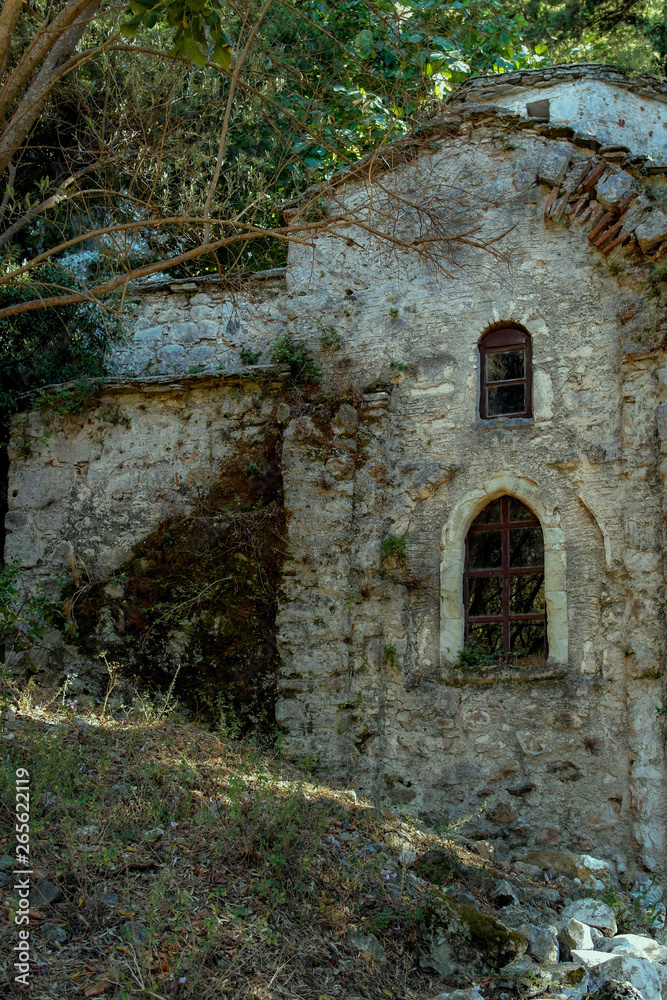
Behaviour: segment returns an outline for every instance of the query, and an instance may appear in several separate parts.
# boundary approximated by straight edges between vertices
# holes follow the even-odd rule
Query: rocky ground
[[[601,859],[560,850],[530,852],[509,862],[495,861],[491,845],[428,829],[399,812],[381,811],[349,790],[328,787],[287,765],[277,751],[232,742],[186,722],[143,718],[117,720],[98,713],[78,717],[65,706],[46,707],[27,702],[7,708],[2,726],[2,794],[0,818],[0,996],[42,999],[103,996],[115,999],[184,997],[324,1000],[385,997],[394,1000],[502,1000],[533,997],[608,1000],[658,1000],[667,993],[667,938],[661,886],[643,874],[620,874]],[[27,989],[14,981],[17,905],[14,871],[15,772],[21,766],[30,772],[32,889],[30,899],[31,970]]]

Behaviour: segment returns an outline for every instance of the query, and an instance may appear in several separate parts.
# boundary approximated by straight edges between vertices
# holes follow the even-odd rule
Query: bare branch
[[[9,169],[9,174],[7,182],[0,207],[0,221],[4,216],[13,190],[13,186],[16,174],[16,167],[11,160],[8,165]]]
[[[99,3],[99,0],[89,0],[73,24],[60,34],[58,40],[49,50],[39,72],[29,87],[0,140],[0,174],[4,171],[9,161],[22,144],[39,115],[53,87],[62,74],[58,73],[70,60],[82,35]],[[85,0],[72,0],[74,4],[82,5]],[[0,104],[0,114],[4,112]]]

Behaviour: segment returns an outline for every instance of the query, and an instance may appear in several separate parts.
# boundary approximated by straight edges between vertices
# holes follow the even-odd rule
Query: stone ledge
[[[212,286],[218,288],[226,290],[238,289],[241,285],[254,282],[262,282],[285,279],[287,272],[287,267],[258,271],[239,271],[221,277],[217,274],[201,275],[178,279],[169,279],[158,281],[141,280],[130,282],[129,288],[133,294],[147,295],[157,292],[169,291],[176,294],[185,294],[196,292],[201,288]]]
[[[150,392],[185,391],[202,387],[211,387],[221,384],[232,384],[249,380],[284,379],[289,373],[289,368],[275,365],[252,365],[235,371],[219,372],[205,371],[179,375],[174,374],[136,377],[112,377],[89,380],[91,396],[103,393]],[[39,394],[55,394],[76,389],[84,380],[79,379],[61,383],[51,384],[21,395],[18,400],[26,407]]]
[[[444,680],[445,685],[458,687],[468,685],[487,685],[499,683],[514,683],[527,684],[537,682],[561,680],[567,676],[568,670],[566,665],[548,661],[542,666],[512,666],[506,665],[487,667],[476,669],[459,669],[454,674],[455,667]]]

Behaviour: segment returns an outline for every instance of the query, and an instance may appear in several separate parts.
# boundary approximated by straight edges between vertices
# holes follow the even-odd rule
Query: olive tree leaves
[[[120,26],[121,33],[128,38],[133,38],[144,28],[149,30],[159,26],[169,27],[173,40],[173,55],[184,56],[195,66],[204,68],[211,59],[227,71],[232,67],[233,46],[223,27],[221,13],[222,4],[217,0],[130,0],[129,9]]]

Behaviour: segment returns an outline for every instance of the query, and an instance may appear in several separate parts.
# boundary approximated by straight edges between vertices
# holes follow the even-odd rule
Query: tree
[[[665,75],[667,71],[667,21],[663,0],[529,0],[522,8],[527,24],[526,37],[534,43],[545,42],[549,45],[551,61],[598,61],[611,63],[631,73],[650,72]]]
[[[73,367],[96,373],[130,281],[164,270],[171,274],[232,270],[282,262],[289,240],[307,240],[323,226],[335,232],[341,220],[312,211],[289,223],[280,215],[280,204],[406,132],[438,98],[471,73],[530,64],[534,58],[521,41],[521,23],[496,0],[456,0],[447,7],[429,0],[410,0],[399,7],[389,0],[249,0],[133,0],[123,16],[103,3],[68,0],[56,7],[5,0],[0,17],[0,38],[15,32],[11,47],[4,41],[0,173],[4,188],[0,204],[0,375],[20,358],[25,384]],[[30,315],[47,307],[57,322],[33,324]],[[43,340],[49,327],[60,332],[46,353]]]

